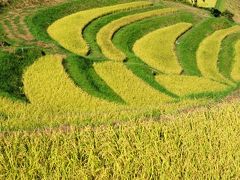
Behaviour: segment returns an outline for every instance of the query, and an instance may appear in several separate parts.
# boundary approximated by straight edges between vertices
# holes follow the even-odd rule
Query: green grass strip
[[[21,48],[17,49],[14,53],[9,53],[0,51],[0,95],[16,99],[18,99],[26,101],[27,99],[24,94],[23,87],[22,77],[24,70],[34,62],[37,58],[41,56],[41,50],[38,48],[34,48],[28,47],[30,48],[25,47],[27,48]]]
[[[233,22],[231,22],[225,18],[209,18],[205,20],[198,24],[189,31],[183,35],[183,36],[178,39],[178,43],[176,48],[177,52],[178,58],[180,61],[180,63],[184,70],[184,74],[188,75],[192,75],[201,76],[201,72],[199,70],[197,65],[196,54],[198,48],[201,42],[212,33],[220,29],[231,27],[232,23]]]
[[[100,8],[96,8],[84,11],[81,11],[77,13],[67,16],[54,22],[53,24],[49,26],[48,31],[51,37],[55,40],[62,46],[66,49],[74,53],[80,55],[85,56],[87,55],[89,51],[89,47],[83,37],[82,33],[85,27],[92,21],[102,16],[110,14],[115,12],[120,11],[137,8],[139,8],[152,5],[151,3],[144,1],[140,1],[138,2],[128,3],[124,4],[120,4],[113,6],[108,6]]]
[[[84,38],[88,43],[90,47],[90,52],[88,57],[98,61],[102,59],[104,59],[105,61],[106,58],[102,53],[96,41],[96,38],[97,34],[100,30],[102,28],[111,22],[117,19],[133,14],[144,12],[149,10],[153,10],[158,8],[162,8],[165,7],[161,4],[163,3],[157,3],[159,4],[153,6],[139,9],[127,11],[120,12],[105,16],[102,17],[91,22],[84,30],[83,34]]]
[[[113,21],[105,26],[98,32],[97,37],[97,42],[99,45],[104,55],[108,58],[115,61],[123,61],[126,59],[126,55],[121,51],[117,48],[116,48],[112,42],[112,39],[115,33],[120,29],[132,23],[148,18],[155,16],[159,16],[164,15],[175,12],[178,10],[174,8],[165,8],[163,9],[159,9],[145,12],[127,16],[114,21]]]
[[[222,40],[232,33],[235,33],[240,31],[240,26],[235,26],[225,29],[219,30],[215,32],[203,40],[200,44],[199,48],[197,52],[197,63],[200,70],[203,76],[210,79],[214,80],[231,85],[234,85],[233,82],[224,77],[219,71],[218,66],[218,56],[220,51],[221,45]]]
[[[219,72],[229,79],[231,79],[231,72],[233,67],[233,63],[235,56],[235,46],[238,40],[239,42],[240,38],[240,33],[238,33],[230,35],[223,40],[221,45],[221,49],[219,55],[218,68],[219,66]]]
[[[183,12],[179,12],[174,14],[161,17],[156,17],[149,19],[143,20],[127,26],[121,29],[115,35],[113,39],[113,43],[127,55],[128,61],[125,63],[130,70],[136,75],[147,83],[154,88],[169,95],[173,97],[179,97],[173,93],[172,93],[158,83],[155,79],[153,72],[157,71],[151,68],[136,56],[132,50],[134,43],[144,35],[153,31],[160,28],[166,27],[173,24],[181,22],[186,22],[194,24],[198,22],[201,18],[196,15],[189,13]]]
[[[70,56],[64,61],[64,65],[66,70],[70,76],[79,87],[80,87],[89,94],[93,95],[97,97],[105,99],[109,101],[119,102],[120,103],[124,103],[124,101],[101,79],[95,71],[93,67],[93,63],[90,59],[86,59],[82,57],[74,56]]]

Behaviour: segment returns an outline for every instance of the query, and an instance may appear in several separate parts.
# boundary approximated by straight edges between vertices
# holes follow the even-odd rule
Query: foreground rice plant
[[[180,114],[176,117],[169,117],[167,121],[153,121],[150,117],[147,122],[143,119],[138,121],[116,126],[104,126],[97,128],[86,127],[82,129],[78,129],[63,127],[62,130],[56,131],[47,130],[42,132],[24,133],[21,132],[1,134],[0,139],[0,167],[2,179],[13,179],[17,177],[24,179],[62,179],[60,178],[73,179],[77,178],[86,179],[92,178],[96,179],[172,179],[240,179],[239,165],[240,163],[239,136],[240,130],[239,111],[240,107],[237,101],[233,104],[224,104],[210,110],[206,108],[200,111],[187,114]]]
[[[84,56],[88,54],[89,50],[89,48],[86,42],[83,37],[82,32],[85,27],[86,26],[92,21],[95,19],[105,15],[113,13],[117,11],[126,10],[135,8],[139,8],[152,5],[150,2],[143,1],[139,1],[137,2],[129,3],[112,6],[105,7],[93,9],[82,11],[63,18],[55,22],[48,28],[48,32],[53,39],[55,40],[62,46],[66,49],[70,51],[79,55],[83,55]]]
[[[99,45],[101,49],[103,54],[108,58],[112,60],[119,61],[124,61],[126,58],[126,56],[122,51],[115,47],[116,46],[112,43],[112,39],[115,33],[121,28],[132,23],[151,17],[165,15],[177,11],[177,9],[173,8],[166,8],[164,9],[159,9],[141,13],[136,14],[127,16],[114,21],[113,21],[105,26],[98,32],[97,37],[97,42]]]
[[[173,92],[180,96],[186,96],[196,94],[201,94],[214,93],[223,91],[228,90],[226,89],[230,87],[223,84],[201,77],[192,76],[188,76],[180,75],[182,76],[174,75],[158,75],[157,77],[156,75],[156,80],[162,85],[172,92]]]
[[[163,28],[152,32],[140,39],[134,44],[133,49],[136,55],[140,58],[147,64],[163,73],[170,74],[180,74],[183,70],[180,65],[178,61],[178,59],[175,53],[175,43],[178,37],[182,35],[185,32],[192,27],[192,25],[188,23],[178,23],[178,24]]]
[[[207,78],[231,85],[233,85],[233,82],[229,80],[219,73],[218,66],[217,68],[218,60],[218,55],[221,47],[221,43],[224,38],[229,35],[236,32],[240,31],[240,26],[236,26],[238,25],[232,27],[214,32],[213,34],[209,36],[201,43],[197,52],[197,63],[200,70],[203,76]]]

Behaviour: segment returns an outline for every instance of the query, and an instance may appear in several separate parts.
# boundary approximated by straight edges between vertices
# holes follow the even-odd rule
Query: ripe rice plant
[[[240,80],[240,41],[238,41],[235,46],[235,55],[234,62],[232,68],[231,76],[235,81],[239,82]]]
[[[216,2],[219,0],[198,0],[196,5],[199,7],[214,8],[216,4]],[[188,2],[192,3],[195,1],[193,0],[188,0]]]
[[[226,78],[231,79],[232,79],[231,74],[232,69],[234,65],[235,51],[236,51],[235,48],[236,44],[240,39],[240,33],[235,33],[233,34],[232,34],[227,37],[222,41],[221,48],[219,55],[219,62],[218,66],[219,68],[219,72],[225,76]]]
[[[89,48],[82,34],[83,29],[92,21],[95,19],[105,15],[113,13],[118,11],[131,9],[135,8],[139,8],[152,5],[153,4],[145,1],[140,1],[138,2],[129,3],[106,7],[87,10],[76,13],[65,17],[55,22],[48,28],[48,32],[50,36],[66,49],[76,54],[84,56],[88,54],[89,50]]]
[[[175,54],[175,43],[178,37],[188,30],[192,27],[192,25],[188,23],[178,23],[178,24],[163,28],[152,32],[140,39],[134,44],[133,49],[136,55],[140,58],[147,64],[163,73],[170,74],[180,74],[182,71],[182,69]]]
[[[180,75],[182,76],[176,75],[158,75],[157,77],[156,75],[156,80],[170,91],[173,92],[182,97],[196,94],[204,94],[215,93],[223,91],[226,91],[229,86],[201,77],[192,76],[188,76]]]
[[[192,29],[187,32],[182,36],[178,39],[179,44],[176,45],[176,51],[181,65],[184,70],[185,75],[197,76],[201,76],[201,73],[198,67],[196,58],[197,56],[197,51],[201,42],[211,34],[218,30],[228,28],[232,26],[232,22],[231,22],[225,18],[208,18],[203,20],[199,23],[195,25]]]
[[[59,108],[69,110],[94,111],[97,109],[112,108],[117,107],[114,104],[98,98],[91,96],[76,86],[69,78],[64,69],[62,65],[62,57],[55,55],[50,55],[37,60],[33,65],[28,68],[24,75],[24,90],[28,98],[32,104],[40,106],[47,106],[50,108]]]
[[[129,104],[132,105],[151,106],[159,104],[173,100],[173,99],[166,95],[156,90],[155,90],[149,86],[142,80],[137,77],[130,71],[126,68],[124,64],[116,62],[112,62],[108,62],[95,64],[94,66],[96,71],[103,80],[120,96]]]
[[[105,26],[98,32],[97,37],[97,42],[99,45],[101,49],[103,54],[108,58],[115,61],[123,61],[126,59],[126,55],[121,51],[117,48],[115,46],[112,42],[112,39],[115,33],[121,28],[129,24],[148,18],[155,16],[165,15],[169,13],[172,13],[177,11],[177,9],[173,8],[167,8],[163,9],[159,9],[151,11],[136,14],[124,17],[114,21]]]
[[[104,16],[93,21],[84,29],[83,34],[85,40],[86,40],[90,47],[89,57],[93,57],[97,59],[106,59],[102,53],[101,50],[98,45],[96,40],[97,34],[103,27],[107,25],[113,21],[121,18],[127,16],[131,15],[148,11],[158,9],[165,7],[162,3],[158,3],[158,4],[152,6],[148,6],[143,8],[135,9],[128,11],[124,11],[118,12]],[[119,31],[115,32],[118,33],[118,32]]]
[[[214,80],[234,86],[233,82],[229,80],[219,73],[218,66],[218,56],[220,51],[221,45],[222,40],[227,36],[233,33],[240,31],[240,26],[237,26],[237,25],[230,28],[225,29],[216,31],[211,35],[204,39],[201,43],[197,52],[197,63],[200,70],[203,76],[210,79]]]
[[[0,135],[0,144],[1,152],[0,161],[1,177],[4,179],[13,179],[20,176],[24,179],[73,179],[80,177],[84,179],[130,179],[134,178],[143,179],[182,179],[240,179],[240,174],[239,170],[240,156],[239,144],[240,124],[239,118],[240,114],[239,101],[232,104],[225,104],[211,109],[207,108],[186,114],[179,113],[177,116],[171,117],[166,121],[158,121],[149,117],[147,122],[140,118],[137,122],[130,122],[123,125],[113,126],[108,125],[95,128],[89,127],[82,128],[72,127],[60,130],[48,130],[40,132],[25,132],[5,133]]]

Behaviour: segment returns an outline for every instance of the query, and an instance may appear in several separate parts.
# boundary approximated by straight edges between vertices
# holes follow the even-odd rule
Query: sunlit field
[[[240,26],[236,20],[237,12],[232,20],[226,8],[234,6],[222,0],[215,1],[211,0],[199,1],[193,6],[191,2],[119,0],[97,1],[55,1],[44,6],[22,0],[26,7],[17,1],[7,6],[2,4],[4,10],[0,14],[0,162],[0,179],[236,179],[240,178],[239,164],[240,144],[238,137],[240,126],[239,114],[240,110],[239,97],[240,67]],[[218,18],[213,15],[213,7],[222,13]]]

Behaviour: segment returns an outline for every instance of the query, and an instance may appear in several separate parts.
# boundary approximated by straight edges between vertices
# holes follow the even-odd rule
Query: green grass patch
[[[26,20],[27,23],[30,28],[31,33],[37,38],[35,39],[41,40],[47,42],[53,42],[53,41],[50,37],[47,32],[47,28],[55,21],[66,16],[77,12],[82,10],[91,9],[94,7],[100,7],[104,6],[117,4],[127,2],[133,2],[137,0],[102,0],[97,2],[97,4],[95,0],[89,0],[83,3],[82,0],[77,0],[51,7],[44,8],[39,10],[33,15],[27,17]]]
[[[200,43],[208,36],[214,32],[221,29],[230,27],[233,23],[228,20],[225,18],[208,18],[198,24],[185,34],[181,37],[179,38],[178,42],[179,42],[176,48],[178,57],[179,57],[180,63],[182,66],[184,70],[184,74],[189,75],[201,76],[201,74],[197,66],[196,53]]]
[[[19,23],[21,23],[20,20],[20,16],[16,16],[13,20],[15,25],[17,26],[18,33],[25,35],[26,33],[24,28],[22,24]]]
[[[93,21],[84,29],[83,34],[85,39],[88,43],[90,47],[90,52],[88,56],[89,58],[93,58],[97,60],[106,59],[102,54],[102,53],[96,41],[96,36],[100,29],[112,21],[132,14],[140,13],[146,11],[153,10],[158,8],[162,8],[165,7],[161,4],[163,3],[158,3],[158,4],[151,7],[148,7],[135,10],[120,12],[105,16],[100,18]]]
[[[230,35],[227,37],[222,41],[221,50],[219,54],[219,58],[218,65],[220,73],[222,74],[229,79],[231,79],[231,72],[233,67],[233,63],[235,56],[235,45],[240,39],[240,33],[238,33]]]
[[[97,97],[105,99],[109,101],[124,103],[124,101],[97,75],[93,67],[93,63],[90,59],[82,58],[84,57],[73,56],[69,56],[64,62],[64,66],[70,76],[78,86],[88,93]]]
[[[29,47],[22,47],[24,48],[20,48],[16,49],[14,53],[9,53],[0,51],[0,95],[14,98],[15,99],[27,100],[24,94],[23,90],[23,86],[22,77],[24,70],[34,62],[37,58],[41,56],[41,51],[39,48]]]
[[[114,44],[125,53],[126,53],[128,60],[125,64],[126,64],[131,71],[136,75],[142,79],[152,87],[173,97],[179,97],[173,93],[172,93],[158,83],[157,83],[153,74],[153,72],[157,72],[157,70],[151,68],[140,59],[136,56],[132,50],[132,48],[135,42],[140,38],[146,34],[160,28],[168,26],[176,23],[183,22],[187,22],[195,24],[199,19],[202,19],[197,16],[190,13],[183,12],[179,12],[174,14],[161,17],[156,17],[140,21],[133,24],[127,26],[119,30],[115,35],[113,39]]]

